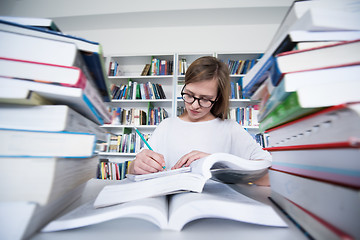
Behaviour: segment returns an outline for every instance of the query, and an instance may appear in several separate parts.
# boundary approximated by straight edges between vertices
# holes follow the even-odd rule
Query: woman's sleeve
[[[231,144],[231,150],[232,154],[239,156],[246,159],[253,160],[261,160],[265,159],[271,161],[272,159],[270,153],[262,149],[262,147],[255,140],[242,126],[235,122],[231,125],[231,135],[232,139]]]
[[[152,147],[154,151],[159,153],[163,153],[164,141],[165,136],[168,123],[168,119],[165,119],[158,125],[151,135],[151,136],[148,142],[150,143],[148,144]]]

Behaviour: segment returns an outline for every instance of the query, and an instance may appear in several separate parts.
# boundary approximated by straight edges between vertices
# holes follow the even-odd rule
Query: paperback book
[[[94,208],[92,200],[59,218],[51,222],[42,229],[43,232],[51,232],[82,227],[99,223],[114,219],[128,217],[136,217],[151,222],[156,225],[161,229],[166,229],[180,232],[187,223],[197,219],[206,218],[210,216],[214,218],[221,218],[238,221],[269,226],[282,227],[288,226],[277,214],[271,206],[259,202],[245,196],[236,191],[229,186],[218,182],[211,181],[206,184],[202,193],[182,193],[169,196],[161,196],[150,198],[146,198],[113,206],[101,208]]]
[[[180,191],[185,191],[202,192],[204,185],[208,179],[212,177],[211,169],[222,169],[213,176],[219,180],[226,179],[226,170],[232,173],[231,177],[227,178],[227,183],[232,179],[233,183],[246,182],[252,176],[254,181],[256,177],[260,178],[262,173],[267,171],[271,164],[270,161],[262,160],[257,161],[247,160],[231,154],[223,153],[216,153],[196,161],[191,164],[191,172],[188,172],[160,177],[151,179],[145,181],[133,182],[127,179],[125,181],[121,181],[119,184],[106,186],[99,194],[96,199],[94,205],[96,207],[103,207],[148,197],[171,194]]]

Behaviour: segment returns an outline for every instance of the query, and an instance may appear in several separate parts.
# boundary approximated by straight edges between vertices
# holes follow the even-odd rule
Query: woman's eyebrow
[[[199,97],[201,97],[210,98],[210,99],[215,97],[216,96],[206,95],[199,95]],[[194,96],[196,95],[191,91],[187,89],[185,89],[186,92],[193,95]]]

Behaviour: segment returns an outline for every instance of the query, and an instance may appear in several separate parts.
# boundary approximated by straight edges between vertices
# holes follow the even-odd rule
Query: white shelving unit
[[[194,61],[200,57],[205,56],[214,56],[226,63],[230,60],[237,60],[256,59],[260,57],[261,53],[176,53],[174,54],[134,55],[136,56],[124,55],[111,55],[106,58],[106,66],[110,73],[110,63],[114,61],[118,62],[118,70],[116,76],[109,76],[110,84],[127,84],[130,78],[133,82],[144,83],[149,82],[161,84],[166,95],[166,99],[159,99],[113,100],[107,105],[110,107],[120,107],[126,109],[137,108],[147,112],[149,102],[156,107],[165,108],[170,117],[177,116],[177,107],[185,107],[179,93],[183,85],[185,76],[181,73],[180,64],[182,59],[186,60],[187,68]],[[172,74],[168,75],[160,75],[140,76],[146,64],[150,64],[153,57],[159,59],[163,59],[169,61],[173,61],[172,70]],[[100,155],[108,157],[115,161],[130,160],[137,154],[131,153],[113,153],[101,152]],[[230,108],[244,107],[251,106],[257,103],[248,99],[230,99]],[[125,128],[131,128],[134,126],[128,125],[123,125],[108,124],[101,126],[114,134],[121,134]],[[144,133],[152,133],[155,129],[157,125],[138,125],[137,128]],[[243,126],[250,132],[255,133],[259,130],[257,126]],[[235,82],[245,75],[230,75],[231,81]]]

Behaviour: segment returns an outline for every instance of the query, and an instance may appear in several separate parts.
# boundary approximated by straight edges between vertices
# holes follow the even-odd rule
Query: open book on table
[[[143,198],[170,194],[182,191],[202,192],[205,182],[212,177],[216,180],[228,183],[234,183],[247,182],[256,180],[265,174],[272,163],[266,160],[247,160],[231,154],[223,153],[216,153],[193,162],[190,166],[192,171],[171,175],[167,175],[147,180],[134,182],[127,179],[116,184],[105,186],[96,199],[94,205],[96,207],[103,207]]]
[[[209,218],[220,218],[262,225],[280,227],[286,227],[286,224],[271,206],[262,203],[249,198],[234,190],[228,185],[210,180],[206,183],[202,193],[187,192],[166,196],[162,196],[146,198],[102,208],[95,208],[92,201],[78,207],[59,218],[51,222],[43,228],[42,232],[49,232],[77,228],[104,222],[110,220],[120,218],[139,218],[151,222],[156,225],[161,229],[165,229],[177,231],[181,231],[186,224],[196,219]]]

